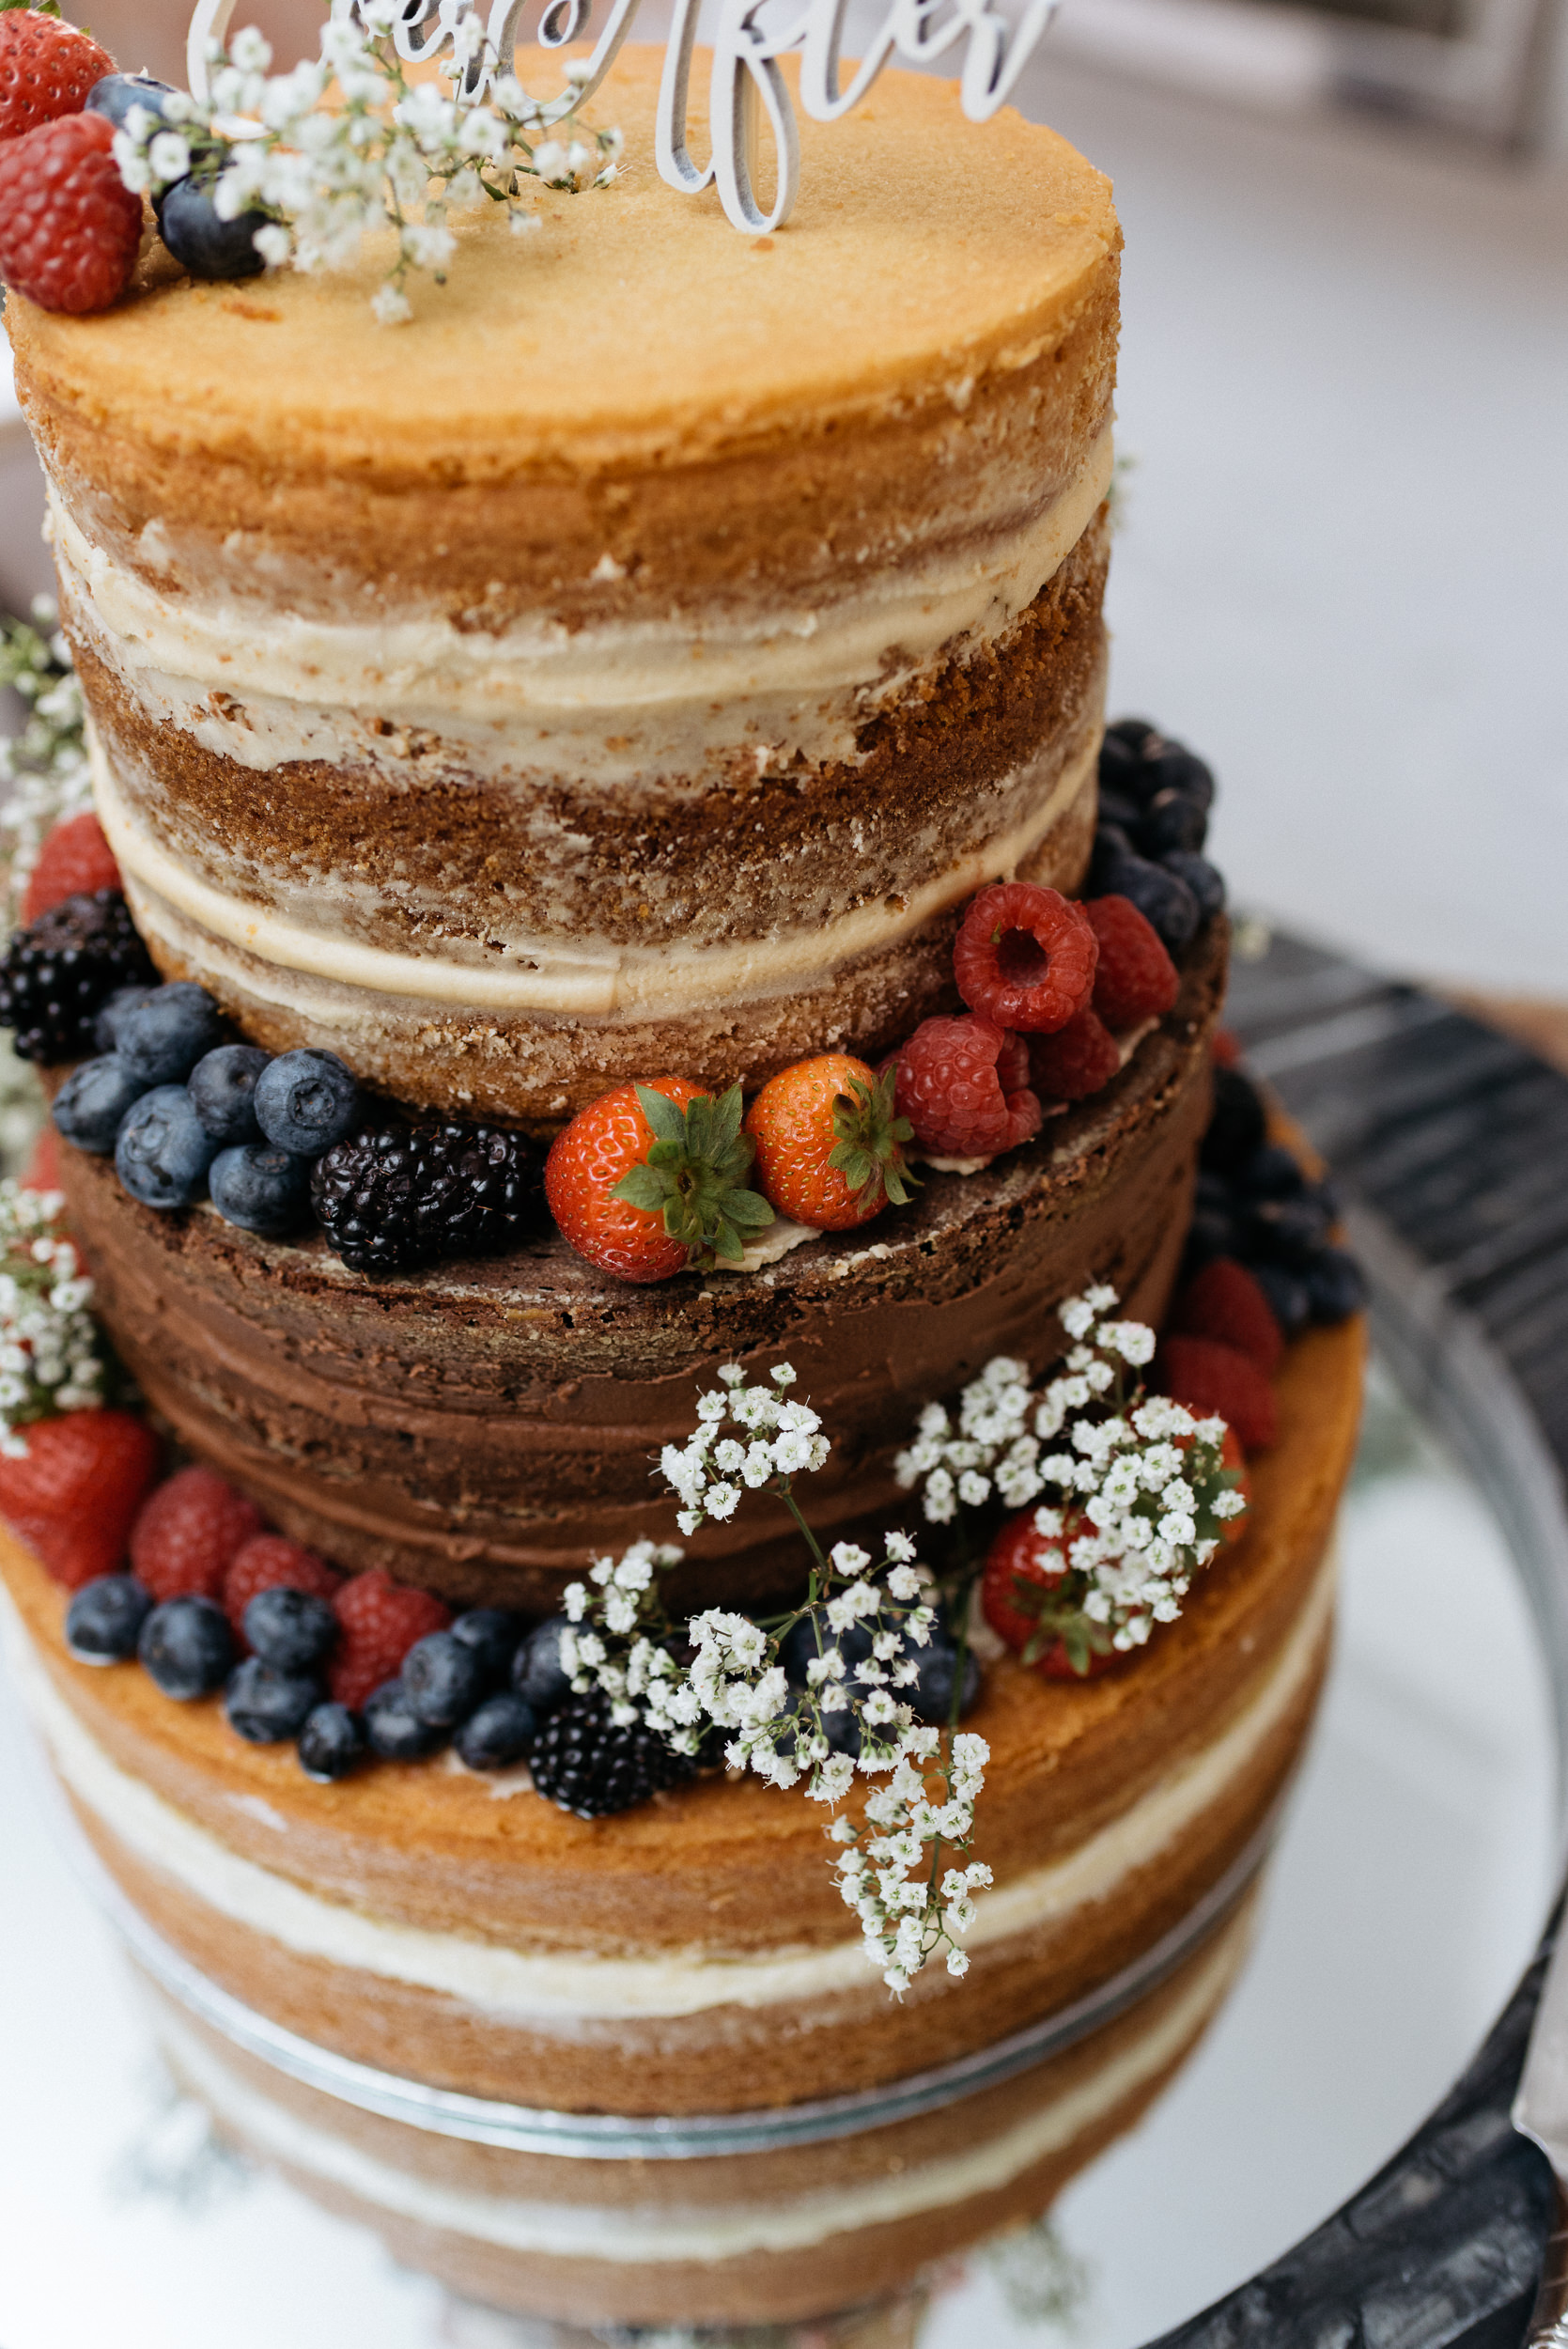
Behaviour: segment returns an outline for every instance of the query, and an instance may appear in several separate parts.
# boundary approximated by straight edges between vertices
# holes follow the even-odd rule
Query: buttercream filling
[[[558,773],[613,782],[639,770],[690,774],[717,750],[751,743],[762,755],[780,741],[815,760],[849,754],[855,714],[895,696],[940,649],[990,642],[1028,608],[1088,526],[1110,484],[1113,447],[1109,428],[1050,504],[1017,524],[911,566],[868,565],[851,590],[819,604],[737,616],[727,604],[656,621],[609,622],[574,629],[540,620],[492,632],[380,612],[361,622],[307,618],[254,596],[167,593],[92,542],[55,490],[51,491],[54,542],[69,601],[158,715],[184,711],[195,730],[218,726],[225,752],[255,767],[325,754],[336,712],[360,712],[380,729],[488,736],[493,755],[524,755]]]
[[[1005,2131],[947,2157],[908,2167],[889,2175],[800,2196],[693,2207],[631,2207],[517,2199],[469,2191],[400,2170],[342,2138],[314,2126],[236,2076],[166,2008],[160,2006],[158,2028],[188,2085],[261,2155],[342,2189],[380,2211],[518,2253],[640,2263],[706,2263],[800,2250],[838,2235],[893,2223],[1001,2189],[1039,2161],[1067,2147],[1174,2061],[1219,2003],[1244,1952],[1251,1917],[1245,1909],[1220,1935],[1195,1973],[1151,2024],[1083,2077]]]
[[[8,1602],[0,1614],[15,1635],[17,1669],[62,1780],[119,1843],[220,1914],[305,1956],[435,1991],[493,2016],[545,2030],[612,2019],[689,2015],[722,2007],[809,2002],[867,1985],[866,1955],[859,1938],[816,1949],[787,1945],[757,1955],[716,1954],[698,1948],[634,1957],[530,1952],[381,1920],[323,1898],[234,1851],[108,1757],[43,1672]],[[1221,1735],[1070,1854],[979,1894],[968,1943],[972,1952],[1058,1922],[1077,1909],[1111,1897],[1122,1881],[1181,1838],[1248,1768],[1297,1700],[1314,1668],[1332,1606],[1334,1565],[1331,1554],[1262,1688]]]
[[[767,938],[700,946],[677,942],[642,949],[588,941],[533,940],[508,944],[487,963],[434,952],[406,953],[367,945],[225,893],[194,873],[156,839],[123,798],[100,739],[89,734],[96,806],[121,870],[138,926],[157,930],[160,904],[213,940],[277,970],[377,995],[489,1011],[673,1019],[713,1012],[714,1007],[819,987],[835,967],[896,946],[989,880],[1011,875],[1079,797],[1098,758],[1097,732],[1066,766],[1048,795],[1021,824],[970,849],[943,874],[891,903],[879,898],[825,923]],[[256,992],[256,972],[249,966],[233,973],[249,993]]]

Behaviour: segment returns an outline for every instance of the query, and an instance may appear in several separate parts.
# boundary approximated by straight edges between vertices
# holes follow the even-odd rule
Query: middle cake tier
[[[787,1359],[834,1446],[805,1503],[825,1544],[885,1524],[901,1502],[893,1465],[925,1403],[951,1397],[998,1354],[1022,1358],[1035,1377],[1063,1351],[1055,1306],[1094,1280],[1110,1282],[1132,1316],[1158,1327],[1179,1266],[1210,1095],[1208,1043],[1225,984],[1225,925],[1216,921],[1187,955],[1179,998],[1102,1093],[1047,1122],[1036,1139],[970,1175],[930,1170],[914,1202],[864,1231],[815,1237],[753,1272],[687,1275],[654,1288],[632,1288],[590,1268],[555,1234],[500,1259],[371,1278],[347,1271],[318,1237],[303,1243],[261,1239],[223,1221],[208,1205],[162,1215],[127,1197],[109,1161],[61,1149],[71,1222],[98,1279],[98,1308],[144,1393],[189,1448],[255,1497],[273,1522],[349,1569],[377,1565],[451,1600],[551,1610],[591,1553],[614,1552],[644,1535],[675,1540],[675,1506],[653,1476],[660,1447],[690,1434],[697,1394],[730,1360],[755,1373]],[[797,1541],[784,1510],[705,1524],[688,1546],[681,1602],[745,1606],[785,1593],[800,1579]]]

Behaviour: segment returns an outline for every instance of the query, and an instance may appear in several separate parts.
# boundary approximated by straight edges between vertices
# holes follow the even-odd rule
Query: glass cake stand
[[[1378,1367],[1343,1530],[1343,1588],[1338,1652],[1323,1713],[1266,1885],[1260,1938],[1239,1987],[1197,2055],[1138,2130],[1075,2181],[1046,2223],[933,2277],[908,2303],[794,2331],[706,2335],[755,2349],[1014,2349],[1070,2341],[1079,2349],[1133,2349],[1232,2289],[1316,2225],[1401,2144],[1459,2072],[1529,1957],[1550,1903],[1560,1856],[1559,1757],[1550,1688],[1524,1583],[1482,1494]],[[51,1831],[14,1703],[5,1697],[0,1755],[7,1896],[0,1906],[0,2340],[7,2349],[73,2349],[111,2336],[120,2348],[271,2349],[559,2349],[598,2339],[670,2345],[690,2334],[587,2335],[454,2304],[427,2281],[397,2270],[373,2239],[233,2161],[158,2075],[147,2031],[110,1942]]]

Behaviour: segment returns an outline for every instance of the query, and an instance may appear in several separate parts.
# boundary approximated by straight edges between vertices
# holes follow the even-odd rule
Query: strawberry
[[[339,1590],[334,1602],[341,1628],[340,1644],[329,1666],[329,1686],[334,1701],[357,1711],[376,1688],[396,1675],[409,1650],[427,1634],[445,1628],[452,1622],[451,1610],[433,1595],[393,1582],[382,1569],[372,1569],[352,1579]]]
[[[1036,1034],[1029,1039],[1029,1062],[1032,1089],[1042,1100],[1072,1101],[1087,1097],[1101,1090],[1119,1071],[1122,1057],[1114,1038],[1094,1008],[1079,1010],[1063,1027],[1049,1034]]]
[[[792,1066],[769,1081],[755,1099],[743,1128],[756,1143],[756,1178],[766,1198],[780,1214],[823,1230],[844,1230],[863,1224],[889,1204],[907,1205],[912,1182],[900,1145],[913,1136],[909,1122],[895,1113],[896,1074],[875,1075],[866,1063],[846,1053],[830,1053]]]
[[[1266,1378],[1277,1369],[1283,1351],[1284,1338],[1261,1284],[1243,1265],[1232,1258],[1215,1257],[1184,1287],[1165,1326],[1166,1336],[1181,1335],[1214,1340],[1235,1348],[1254,1361]]]
[[[981,1585],[982,1606],[986,1621],[1006,1644],[1045,1677],[1055,1679],[1093,1678],[1120,1661],[1102,1628],[1088,1622],[1079,1607],[1051,1600],[1068,1576],[1066,1545],[1086,1526],[1079,1512],[1068,1514],[1061,1535],[1044,1536],[1035,1525],[1036,1511],[1030,1507],[1008,1520],[995,1536],[988,1550]]]
[[[970,1009],[1006,1029],[1048,1034],[1062,1027],[1091,1000],[1098,952],[1095,935],[1083,911],[1054,890],[1017,881],[994,884],[980,892],[967,910],[953,950],[955,976],[960,995]]]
[[[1193,1410],[1224,1418],[1247,1452],[1268,1448],[1277,1439],[1277,1407],[1270,1382],[1257,1363],[1234,1346],[1205,1337],[1176,1334],[1162,1339],[1150,1378],[1151,1391],[1171,1396]]]
[[[1093,1008],[1110,1030],[1126,1030],[1165,1013],[1174,1005],[1179,988],[1179,974],[1162,941],[1143,913],[1126,896],[1111,894],[1089,901],[1082,910],[1097,940],[1098,955],[1093,991]]]
[[[262,1524],[260,1511],[210,1467],[194,1465],[177,1471],[147,1499],[131,1532],[130,1552],[133,1573],[159,1601],[188,1595],[219,1600],[229,1562]]]
[[[344,1586],[343,1578],[312,1550],[276,1532],[257,1532],[245,1539],[228,1565],[221,1585],[221,1602],[235,1632],[243,1638],[244,1613],[252,1599],[267,1589],[287,1588],[332,1602]]]
[[[985,1018],[970,1016],[925,1019],[897,1056],[896,1107],[901,1119],[908,1119],[922,1148],[944,1157],[989,1157],[1030,1139],[1040,1128],[1041,1103],[1029,1086],[1028,1045]]]
[[[70,895],[93,893],[102,888],[121,889],[121,875],[97,817],[88,811],[54,826],[48,835],[27,886],[23,911],[23,925],[29,926]],[[0,30],[7,20],[0,15]]]
[[[738,1084],[716,1098],[685,1079],[668,1078],[648,1084],[627,1082],[589,1104],[553,1142],[545,1168],[545,1192],[551,1214],[568,1243],[588,1261],[626,1281],[644,1284],[665,1280],[688,1266],[741,1257],[744,1235],[773,1221],[768,1202],[741,1184],[755,1153],[753,1140],[741,1132],[742,1102]]]
[[[56,1191],[60,1190],[59,1135],[50,1123],[39,1130],[20,1182],[20,1189],[36,1192]],[[81,1263],[81,1252],[78,1248],[79,1268]]]
[[[12,140],[53,119],[80,112],[96,83],[116,70],[114,59],[87,33],[55,16],[12,7],[0,16],[0,142]]]
[[[0,147],[0,272],[8,287],[48,311],[80,314],[105,309],[125,290],[136,259],[142,233],[142,202],[125,188],[112,155],[113,127],[101,113],[64,115]]]
[[[124,1410],[75,1411],[30,1424],[20,1432],[27,1447],[25,1457],[0,1457],[0,1514],[56,1580],[71,1590],[118,1568],[124,1559],[129,1532],[159,1466],[159,1441],[145,1421]]]

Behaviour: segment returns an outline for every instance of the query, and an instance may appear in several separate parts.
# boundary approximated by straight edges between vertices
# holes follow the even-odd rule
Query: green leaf
[[[668,1185],[650,1165],[639,1162],[631,1167],[612,1189],[610,1196],[644,1211],[656,1211],[663,1207],[668,1192]]]
[[[761,1228],[776,1220],[776,1211],[764,1196],[746,1189],[729,1192],[724,1204],[725,1216],[737,1225]]]
[[[639,1104],[657,1140],[684,1147],[687,1134],[686,1117],[679,1105],[640,1082],[635,1088]]]

